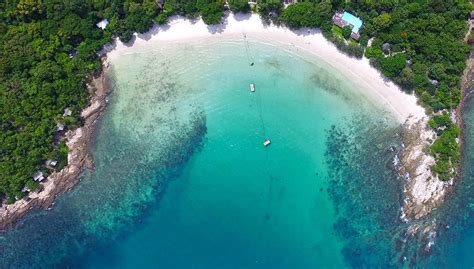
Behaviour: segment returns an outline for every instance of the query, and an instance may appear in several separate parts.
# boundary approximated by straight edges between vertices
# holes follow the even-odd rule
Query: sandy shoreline
[[[226,38],[237,38],[243,40],[245,38],[289,46],[310,53],[345,75],[360,88],[368,90],[365,95],[386,107],[403,124],[407,119],[412,123],[420,120],[426,116],[424,109],[417,104],[417,98],[413,95],[404,93],[395,85],[383,77],[375,68],[371,67],[367,58],[360,59],[352,58],[342,53],[331,43],[325,39],[318,29],[293,31],[285,27],[271,26],[264,25],[258,15],[239,16],[230,14],[227,19],[225,24],[217,26],[206,26],[202,20],[194,22],[181,18],[175,17],[170,20],[169,25],[161,26],[156,26],[146,34],[138,34],[132,46],[117,41],[115,48],[107,56],[111,60],[124,54],[133,53],[138,49],[152,49],[164,41],[183,41],[199,39]]]
[[[107,58],[111,60],[124,54],[132,53],[137,49],[152,49],[164,41],[183,41],[197,39],[232,37],[241,39],[250,38],[276,44],[280,44],[310,53],[322,60],[348,77],[351,81],[367,91],[362,93],[383,106],[401,122],[409,126],[426,126],[427,116],[423,108],[417,104],[417,98],[413,95],[406,94],[391,82],[387,80],[374,68],[370,66],[368,59],[356,59],[339,52],[335,46],[324,38],[318,30],[312,30],[292,31],[284,27],[270,26],[265,26],[257,15],[238,16],[230,15],[227,19],[225,24],[218,26],[207,26],[200,20],[193,22],[180,18],[171,18],[169,25],[161,26],[156,26],[146,34],[138,34],[132,45],[124,44],[119,41],[104,49],[107,53]],[[97,119],[106,108],[106,97],[108,93],[104,75],[93,80],[97,90],[92,93],[88,107],[84,109],[81,115],[85,120],[84,126],[68,134],[68,146],[70,150],[68,157],[69,165],[61,171],[50,175],[43,185],[43,192],[29,194],[29,200],[23,199],[11,205],[3,205],[0,209],[0,230],[4,230],[27,213],[30,208],[47,208],[51,206],[57,194],[70,189],[77,183],[80,173],[86,164],[91,165],[88,152],[90,139]],[[431,186],[423,184],[431,173],[425,168],[431,161],[421,148],[415,147],[409,153],[407,161],[413,158],[424,164],[421,171],[415,168],[416,177],[412,178],[417,192],[409,193],[413,197],[421,196],[423,202],[432,192],[427,192]],[[408,214],[413,204],[408,204],[404,214]],[[420,141],[421,145],[426,146],[426,141]]]

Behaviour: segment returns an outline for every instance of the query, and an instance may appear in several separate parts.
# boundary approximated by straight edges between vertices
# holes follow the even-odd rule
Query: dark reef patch
[[[347,265],[354,268],[389,268],[397,266],[398,254],[394,248],[394,244],[400,233],[406,229],[406,225],[400,220],[400,207],[401,183],[391,164],[396,153],[395,146],[401,144],[399,133],[401,129],[397,127],[392,127],[382,120],[375,120],[360,116],[356,116],[341,126],[335,126],[327,132],[327,147],[326,158],[329,169],[328,175],[330,180],[328,192],[334,203],[338,218],[334,226],[336,234],[346,241],[343,252]]]

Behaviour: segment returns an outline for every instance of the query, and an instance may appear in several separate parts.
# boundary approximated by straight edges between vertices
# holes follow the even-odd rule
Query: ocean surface
[[[474,246],[472,184],[472,166],[474,109],[466,108],[467,134],[463,176],[452,198],[435,216],[446,228],[440,228],[431,253],[423,253],[423,240],[403,238],[407,227],[400,219],[401,182],[392,162],[401,148],[401,128],[395,119],[367,96],[363,88],[356,88],[347,77],[312,55],[289,47],[240,38],[224,40],[211,39],[162,43],[153,47],[134,48],[113,59],[107,74],[113,89],[108,109],[99,124],[91,150],[96,168],[91,171],[85,171],[77,187],[59,197],[51,210],[36,210],[23,219],[16,227],[0,235],[0,268],[398,268],[403,267],[472,268],[474,260],[471,250]],[[271,139],[271,145],[263,147],[264,139]],[[255,92],[250,92],[250,83],[255,83]]]

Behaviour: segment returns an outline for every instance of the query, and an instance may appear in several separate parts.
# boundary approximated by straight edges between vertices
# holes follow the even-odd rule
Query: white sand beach
[[[411,123],[417,122],[426,116],[424,109],[417,104],[417,98],[413,95],[404,93],[395,85],[381,75],[379,71],[372,67],[367,58],[359,59],[350,57],[340,52],[333,44],[326,40],[318,30],[307,30],[293,31],[285,27],[271,26],[264,25],[258,15],[234,15],[230,14],[222,25],[216,26],[207,26],[201,19],[194,22],[178,17],[171,18],[168,25],[156,26],[149,32],[145,34],[137,34],[132,47],[117,40],[115,48],[108,53],[108,58],[112,59],[123,54],[131,53],[138,48],[151,48],[159,45],[160,41],[182,41],[201,38],[237,37],[241,38],[246,37],[269,43],[286,45],[309,52],[344,74],[362,89],[367,90],[363,94],[367,95],[378,101],[403,123],[407,121]]]

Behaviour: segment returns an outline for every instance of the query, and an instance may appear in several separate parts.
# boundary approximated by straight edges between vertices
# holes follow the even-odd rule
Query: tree
[[[250,6],[247,0],[229,0],[228,2],[230,10],[235,13],[241,12],[242,13],[246,13],[250,12]]]
[[[349,39],[351,35],[352,31],[352,27],[348,26],[344,26],[342,29],[342,34],[345,39]]]
[[[281,16],[282,21],[287,24],[291,28],[298,29],[304,27],[318,27],[321,23],[320,16],[315,4],[307,2],[301,2],[289,5],[283,12]]]
[[[257,7],[258,12],[264,21],[264,22],[268,23],[273,20],[274,22],[278,22],[278,19],[283,8],[283,3],[279,0],[260,0],[258,4],[258,9]]]
[[[323,21],[330,21],[333,14],[333,8],[332,3],[336,2],[334,0],[332,1],[322,1],[316,4],[316,11],[319,15],[321,19],[321,23]]]
[[[391,22],[391,15],[388,13],[384,13],[380,15],[373,19],[373,23],[374,31],[378,32],[390,26]]]
[[[435,65],[434,63],[430,69],[430,77],[431,77],[437,80],[442,80],[444,79],[446,74],[445,73],[445,69],[444,65],[440,63],[436,63]]]
[[[206,4],[201,7],[200,9],[202,18],[204,22],[205,23],[209,25],[213,25],[221,23],[223,17],[224,17],[223,7],[224,6],[218,3],[209,3],[211,4]]]
[[[368,58],[372,58],[378,60],[379,60],[383,59],[384,55],[381,49],[374,47],[368,47],[365,51],[365,56]]]
[[[406,58],[404,54],[403,53],[399,53],[394,56],[388,57],[382,59],[381,64],[382,71],[387,77],[394,78],[400,74],[400,73],[406,65]]]
[[[17,5],[17,13],[21,19],[38,19],[41,14],[43,14],[44,7],[41,0],[20,0],[18,4]]]
[[[405,67],[402,71],[399,78],[398,79],[398,83],[403,86],[404,86],[404,88],[411,90],[414,86],[415,76],[411,68],[409,67]]]

